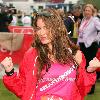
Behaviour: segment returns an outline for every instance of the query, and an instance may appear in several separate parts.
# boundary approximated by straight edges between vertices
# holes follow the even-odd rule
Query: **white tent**
[[[2,2],[4,1],[0,0],[0,3],[4,3]]]

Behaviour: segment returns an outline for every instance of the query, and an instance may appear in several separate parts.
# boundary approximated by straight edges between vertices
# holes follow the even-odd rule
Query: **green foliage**
[[[96,84],[96,86],[95,93],[91,95],[89,95],[84,99],[87,100],[100,100],[97,98],[100,98],[100,82],[99,80]]]
[[[16,96],[7,90],[3,84],[2,80],[0,80],[0,100],[19,100]]]
[[[99,9],[100,9],[100,0],[83,0],[85,4],[86,3],[91,3]]]

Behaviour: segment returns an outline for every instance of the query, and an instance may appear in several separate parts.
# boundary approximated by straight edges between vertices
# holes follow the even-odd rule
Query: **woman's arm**
[[[100,32],[100,19],[96,17],[94,17],[94,24],[98,32],[99,30]]]
[[[83,98],[84,98],[84,97],[90,90],[93,84],[95,84],[96,78],[96,73],[95,72],[89,73],[88,74],[86,67],[85,69],[86,64],[86,60],[84,54],[80,51],[79,50],[76,54],[76,61],[78,61],[79,66],[77,72],[78,70],[78,73],[76,83],[80,93]]]
[[[25,67],[26,63],[26,60],[27,62],[26,58],[24,58],[20,65],[19,72],[19,73],[14,72],[14,74],[10,76],[4,75],[3,77],[3,81],[5,86],[8,90],[12,92],[16,95],[21,98],[23,96],[25,89],[25,82],[26,78],[25,74],[26,70],[26,65]]]
[[[100,61],[95,57],[94,59],[89,62],[89,65],[86,70],[88,71],[86,72],[92,72],[96,71],[97,68],[100,67]],[[80,65],[83,59],[82,58],[82,52],[79,50],[78,50],[75,56],[75,58],[76,62]]]
[[[36,55],[37,57],[36,50],[28,50],[25,54],[25,55],[19,67],[19,73],[16,73],[16,72],[11,76],[7,76],[6,74],[3,78],[3,81],[6,87],[7,88],[16,95],[21,98],[24,96],[26,89],[27,88],[26,83],[29,83],[26,81],[30,79],[27,79],[27,74],[29,71],[30,70],[33,68],[33,70],[37,69],[34,67],[35,59]],[[35,80],[34,81],[35,83]]]
[[[74,57],[77,63],[80,65],[80,64],[82,61],[82,53],[79,49]]]

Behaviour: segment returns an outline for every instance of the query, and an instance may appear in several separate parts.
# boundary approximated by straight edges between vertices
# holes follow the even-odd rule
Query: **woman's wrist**
[[[86,72],[90,73],[94,73],[95,72],[97,68],[93,67],[89,67],[89,65],[86,70]]]
[[[14,73],[14,67],[12,70],[8,72],[8,71],[5,70],[6,75],[8,76],[12,76]]]
[[[96,71],[91,71],[91,72],[86,70],[87,73],[94,73]]]

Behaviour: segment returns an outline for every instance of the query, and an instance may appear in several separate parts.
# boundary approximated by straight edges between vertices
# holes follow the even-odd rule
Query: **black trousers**
[[[81,52],[82,51],[85,56],[86,60],[86,69],[88,66],[90,61],[95,57],[96,57],[96,55],[98,48],[98,43],[97,42],[93,42],[91,46],[87,48],[86,48],[84,43],[79,43],[80,47]]]
[[[96,58],[96,54],[98,49],[98,43],[97,42],[93,42],[91,46],[87,48],[86,48],[84,43],[79,43],[80,47],[80,49],[83,53],[85,55],[86,61],[86,69],[89,65],[89,63],[95,56]],[[91,89],[90,93],[94,93],[95,88],[95,84],[94,84]]]

